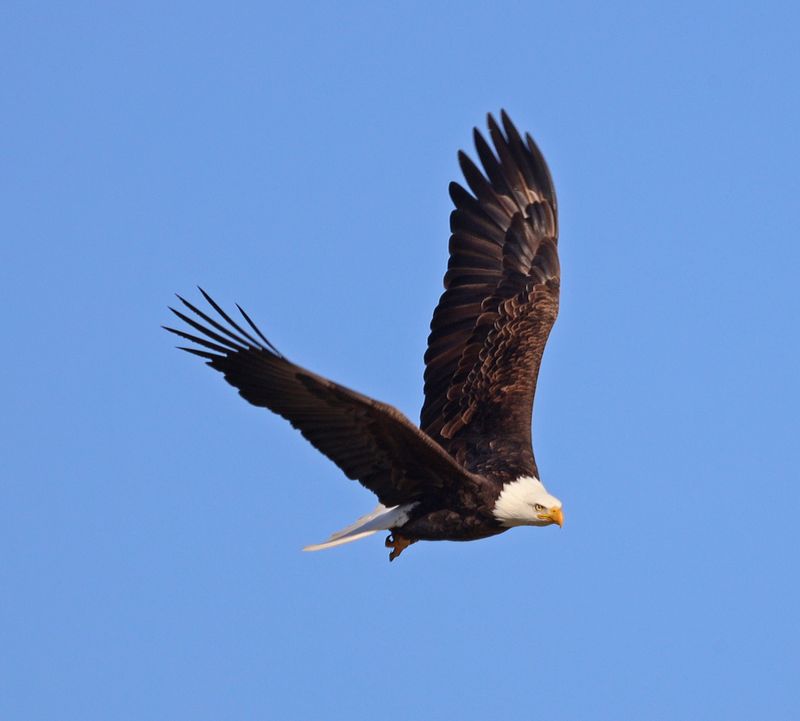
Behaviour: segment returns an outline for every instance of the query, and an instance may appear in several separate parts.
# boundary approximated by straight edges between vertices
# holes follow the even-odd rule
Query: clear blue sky
[[[474,719],[573,721],[633,719],[791,720],[800,717],[798,358],[800,13],[794,3],[347,2],[283,4],[7,2],[0,7],[2,288],[3,316],[0,511],[0,718],[11,721]],[[458,177],[456,150],[471,146],[471,127],[502,107],[537,138],[554,172],[561,209],[562,312],[546,353],[536,408],[535,440],[542,477],[565,504],[565,528],[523,529],[470,544],[418,544],[390,566],[380,536],[319,555],[298,550],[371,509],[374,498],[312,449],[282,420],[245,404],[216,374],[182,353],[161,329],[174,291],[194,297],[200,283],[227,305],[239,301],[291,359],[395,405],[417,420],[427,328],[446,264],[450,180]]]

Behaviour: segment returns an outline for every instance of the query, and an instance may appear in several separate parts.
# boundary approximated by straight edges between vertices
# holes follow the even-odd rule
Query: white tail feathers
[[[388,508],[380,504],[370,513],[362,517],[346,528],[332,534],[328,540],[322,543],[306,546],[303,551],[317,551],[331,548],[352,542],[371,535],[381,530],[388,530],[401,526],[407,522],[409,512],[417,503],[412,503]]]

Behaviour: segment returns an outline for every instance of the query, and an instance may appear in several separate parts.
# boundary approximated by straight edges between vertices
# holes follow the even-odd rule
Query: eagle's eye
[[[538,503],[534,504],[534,510],[538,512],[544,511],[545,510],[544,506]]]

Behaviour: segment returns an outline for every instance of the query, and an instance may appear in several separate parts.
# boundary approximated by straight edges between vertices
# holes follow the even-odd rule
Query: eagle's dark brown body
[[[494,151],[476,129],[475,142],[483,172],[462,152],[458,156],[470,191],[453,182],[449,188],[455,207],[451,217],[450,259],[444,281],[445,289],[433,316],[426,355],[425,396],[419,429],[394,408],[352,391],[291,363],[275,349],[240,308],[243,318],[237,323],[203,292],[217,318],[180,299],[193,316],[173,311],[200,335],[168,328],[196,345],[184,349],[205,359],[250,402],[282,415],[348,476],[374,492],[386,508],[413,504],[407,522],[392,531],[408,540],[473,540],[506,531],[492,513],[504,485],[520,477],[538,477],[531,442],[531,419],[535,387],[545,343],[557,315],[560,274],[557,250],[557,203],[552,181],[543,157],[530,136],[523,139],[504,112],[501,127],[489,116],[489,131]]]
[[[491,512],[498,494],[494,488],[487,486],[477,495],[466,495],[453,499],[443,509],[440,504],[421,504],[413,510],[411,519],[401,527],[389,529],[412,540],[436,541],[440,540],[463,541],[477,540],[499,534],[509,529],[499,524]]]

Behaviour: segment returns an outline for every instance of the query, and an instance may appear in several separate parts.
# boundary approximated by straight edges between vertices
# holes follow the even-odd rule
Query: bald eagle
[[[489,114],[488,129],[494,150],[476,127],[473,137],[482,170],[462,151],[457,156],[469,190],[454,182],[448,188],[455,207],[450,218],[449,261],[442,295],[433,314],[425,357],[424,398],[419,428],[392,406],[367,397],[292,363],[267,339],[241,307],[238,322],[201,289],[209,308],[206,312],[181,297],[182,310],[169,309],[190,328],[167,330],[194,344],[180,348],[202,358],[236,388],[245,400],[282,416],[350,478],[358,481],[378,497],[378,508],[320,544],[308,546],[306,550],[328,549],[386,530],[390,562],[413,542],[442,540],[469,541],[496,535],[516,526],[563,524],[562,503],[544,488],[532,451],[531,424],[535,388],[545,345],[558,312],[560,279],[557,204],[552,178],[542,154],[528,133],[524,140],[503,110],[499,123]]]

